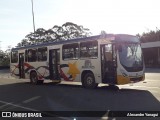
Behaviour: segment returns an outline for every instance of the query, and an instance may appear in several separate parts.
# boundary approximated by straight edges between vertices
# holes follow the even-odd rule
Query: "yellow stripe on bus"
[[[117,84],[120,84],[118,85],[122,84],[126,84],[130,82],[130,78],[129,77],[125,77],[122,75],[117,75]]]

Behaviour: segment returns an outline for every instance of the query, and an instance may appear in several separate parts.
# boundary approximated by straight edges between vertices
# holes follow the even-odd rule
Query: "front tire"
[[[92,73],[89,73],[85,74],[85,75],[82,81],[82,86],[84,86],[86,88],[92,89],[97,87],[98,85],[99,84],[95,82],[95,78],[93,74]]]

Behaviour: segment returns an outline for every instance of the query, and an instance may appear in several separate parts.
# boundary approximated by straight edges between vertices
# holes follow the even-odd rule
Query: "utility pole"
[[[1,40],[0,42],[0,52],[1,50]]]
[[[1,65],[1,59],[2,61],[3,55],[3,51],[1,49],[1,40],[0,43],[0,59],[1,57],[0,64]]]
[[[32,14],[33,20],[33,24],[34,34],[35,32],[35,26],[34,13],[33,4],[33,0],[31,0],[32,6]]]

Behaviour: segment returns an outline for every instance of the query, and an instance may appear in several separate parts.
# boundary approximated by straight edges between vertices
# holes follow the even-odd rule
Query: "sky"
[[[35,29],[40,28],[49,29],[56,25],[61,25],[67,22],[71,22],[75,23],[79,25],[83,25],[85,28],[89,28],[92,35],[98,35],[103,29],[107,33],[120,34],[120,33],[136,35],[137,33],[141,34],[148,31],[153,30],[160,29],[160,5],[159,7],[160,1],[158,0],[33,0],[34,9],[35,25]],[[32,11],[32,7],[31,0],[0,0],[0,50],[6,50],[9,46],[14,47],[28,34],[33,31]]]

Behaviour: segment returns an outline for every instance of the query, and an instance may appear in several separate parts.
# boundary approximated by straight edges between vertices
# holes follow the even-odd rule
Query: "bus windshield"
[[[127,71],[131,72],[135,72],[139,71],[143,69],[143,59],[141,47],[139,43],[138,44],[136,43],[127,43],[123,44],[120,44],[119,47],[118,52],[119,50],[119,55],[120,61],[122,65]]]

